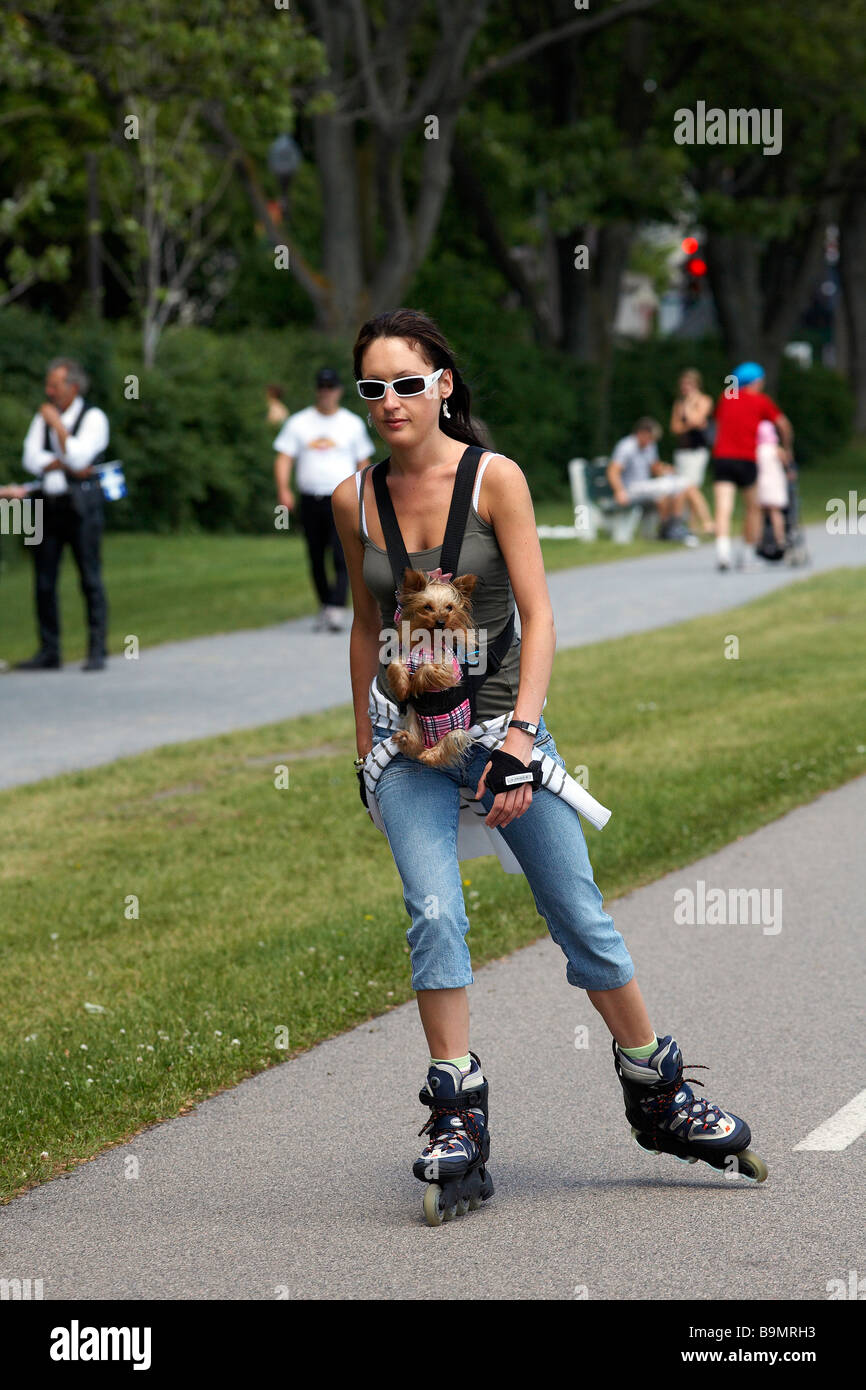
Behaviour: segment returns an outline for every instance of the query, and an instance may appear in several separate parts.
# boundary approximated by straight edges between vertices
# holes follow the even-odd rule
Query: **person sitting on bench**
[[[647,502],[655,504],[659,514],[661,539],[680,541],[690,546],[698,545],[699,541],[688,529],[682,519],[683,503],[689,498],[690,486],[686,480],[676,475],[673,466],[659,461],[656,443],[662,434],[661,426],[652,417],[644,416],[637,421],[631,433],[618,441],[613,450],[607,473],[615,501],[621,506],[626,507]]]

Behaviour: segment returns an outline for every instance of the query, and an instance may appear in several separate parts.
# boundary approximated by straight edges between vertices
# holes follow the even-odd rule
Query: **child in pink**
[[[757,425],[756,460],[758,472],[757,484],[759,505],[769,512],[776,545],[781,549],[785,549],[785,522],[783,511],[788,505],[788,489],[786,473],[779,446],[779,439],[774,423],[765,419]]]

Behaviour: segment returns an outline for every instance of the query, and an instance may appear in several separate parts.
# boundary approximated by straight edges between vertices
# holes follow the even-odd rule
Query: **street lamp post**
[[[288,222],[289,210],[289,186],[302,161],[302,153],[296,141],[289,134],[281,134],[271,144],[268,150],[267,160],[269,169],[277,177],[281,194],[280,203],[284,220]]]

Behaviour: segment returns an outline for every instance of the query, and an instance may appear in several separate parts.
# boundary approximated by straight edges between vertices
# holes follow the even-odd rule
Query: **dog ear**
[[[422,592],[427,586],[428,581],[426,575],[420,571],[407,568],[404,574],[403,585],[403,593],[410,594],[416,592]]]
[[[478,577],[473,574],[466,574],[457,577],[451,581],[452,585],[464,598],[468,598],[474,590],[478,582]]]

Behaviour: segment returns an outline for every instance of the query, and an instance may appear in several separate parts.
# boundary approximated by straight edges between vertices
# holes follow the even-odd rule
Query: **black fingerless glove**
[[[495,794],[516,789],[528,784],[534,789],[541,785],[542,777],[542,765],[540,761],[534,761],[528,766],[512,755],[497,749],[491,753],[490,759],[491,767],[486,777],[485,786]]]

